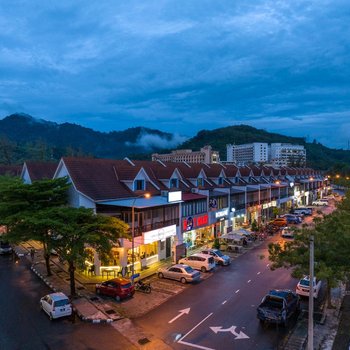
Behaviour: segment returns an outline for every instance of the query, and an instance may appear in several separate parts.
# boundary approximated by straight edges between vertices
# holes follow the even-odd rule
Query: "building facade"
[[[227,152],[227,162],[231,162],[240,166],[254,164],[270,164],[275,167],[281,167],[285,166],[294,167],[304,167],[306,164],[306,151],[304,146],[284,143],[273,143],[269,145],[266,143],[252,143],[248,144],[235,145],[229,144],[226,146]]]
[[[304,146],[284,143],[272,143],[270,147],[270,161],[272,165],[277,167],[286,166],[291,166],[302,167],[306,165],[306,151]]]
[[[238,145],[229,144],[226,146],[227,150],[227,162],[233,162],[238,165],[242,165],[256,163],[264,163],[268,162],[268,143],[260,143],[256,142],[254,143]]]
[[[199,150],[201,151],[192,151],[191,149],[175,150],[168,154],[157,154],[159,153],[152,154],[152,161],[156,161],[158,160],[166,162],[176,162],[199,163],[204,163],[211,164],[220,162],[219,151],[213,151],[211,146],[205,146]]]

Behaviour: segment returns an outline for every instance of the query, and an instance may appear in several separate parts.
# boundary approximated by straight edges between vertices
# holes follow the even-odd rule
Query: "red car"
[[[131,282],[130,280],[122,278],[116,278],[100,283],[101,284],[96,284],[96,293],[98,294],[102,294],[108,296],[114,297],[117,301],[119,301],[128,297],[132,297],[134,295],[135,291],[134,287]]]

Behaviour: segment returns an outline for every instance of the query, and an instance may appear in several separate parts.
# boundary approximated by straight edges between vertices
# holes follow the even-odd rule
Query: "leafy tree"
[[[314,219],[314,227],[310,228],[305,225],[298,233],[293,241],[285,243],[273,243],[269,244],[269,258],[272,262],[272,269],[283,267],[288,268],[292,268],[292,275],[299,278],[303,275],[309,273],[309,239],[312,234],[314,237],[314,246],[315,274],[319,279],[326,280],[327,284],[327,296],[329,308],[331,306],[330,289],[335,286],[341,281],[346,281],[350,267],[350,262],[349,258],[350,252],[350,200],[346,199],[333,213]]]
[[[49,260],[50,254],[52,222],[47,211],[51,208],[67,205],[67,191],[70,185],[67,182],[67,178],[62,178],[51,180],[45,180],[37,181],[31,184],[24,184],[19,178],[4,177],[0,177],[0,224],[7,226],[7,231],[8,239],[15,243],[23,242],[31,239],[39,241],[43,244],[44,254],[48,276],[51,274]]]
[[[121,220],[109,216],[95,215],[92,209],[82,208],[61,207],[61,208],[51,208],[48,213],[57,239],[51,240],[54,248],[65,261],[67,261],[69,267],[71,295],[75,296],[75,270],[77,266],[83,266],[86,259],[88,257],[87,246],[94,248],[98,253],[100,257],[109,253],[114,244],[121,237],[128,236],[129,226]]]

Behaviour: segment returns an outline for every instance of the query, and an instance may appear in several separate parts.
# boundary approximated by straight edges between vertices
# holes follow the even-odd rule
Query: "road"
[[[296,316],[290,322],[289,327],[285,328],[272,325],[262,326],[256,317],[256,309],[262,298],[270,289],[286,288],[294,290],[298,281],[290,276],[290,271],[285,269],[270,271],[267,248],[268,242],[281,240],[281,236],[277,235],[256,248],[235,259],[229,267],[218,267],[211,277],[196,284],[192,285],[183,292],[152,311],[146,315],[136,320],[137,324],[163,340],[175,349],[200,349],[207,350],[218,349],[222,350],[229,349],[276,349],[296,322]],[[327,213],[333,210],[333,207],[318,208]],[[303,222],[310,224],[313,217],[307,217]],[[302,308],[307,309],[307,300],[303,299]]]
[[[268,242],[264,242],[260,247],[250,250],[232,262],[231,266],[223,267],[217,267],[212,277],[189,287],[185,291],[136,321],[143,328],[161,338],[175,349],[188,349],[192,348],[207,349],[218,349],[222,350],[235,348],[244,349],[275,349],[278,344],[288,332],[288,328],[272,326],[262,327],[256,317],[256,308],[267,291],[274,288],[295,288],[297,280],[291,278],[289,271],[282,269],[271,272],[267,258],[267,246]],[[191,308],[188,314],[183,314],[175,319],[182,311]],[[210,327],[222,327],[220,330]],[[276,236],[274,240],[281,239]]]
[[[105,350],[126,349],[134,349],[130,343],[108,324],[97,324],[83,323],[77,319],[73,324],[70,319],[58,319],[51,322],[45,313],[39,309],[39,298],[50,292],[49,288],[32,272],[24,259],[15,265],[10,256],[0,256],[0,349],[9,350],[84,350],[101,349]]]

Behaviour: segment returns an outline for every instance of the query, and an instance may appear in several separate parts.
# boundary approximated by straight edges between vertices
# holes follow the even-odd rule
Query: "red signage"
[[[195,228],[203,226],[208,225],[208,214],[205,214],[205,215],[194,217],[190,217],[186,219],[183,220],[183,231],[186,231],[191,230]]]

